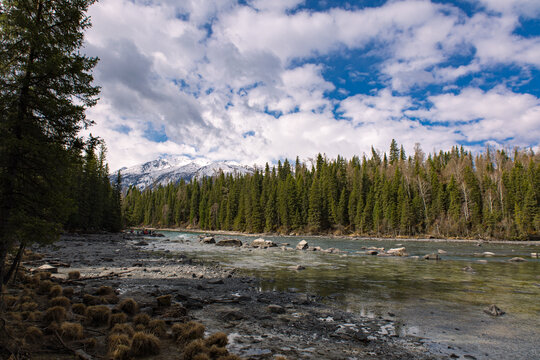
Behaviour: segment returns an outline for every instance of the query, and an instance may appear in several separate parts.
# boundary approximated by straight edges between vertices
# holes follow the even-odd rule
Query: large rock
[[[283,314],[285,313],[285,309],[281,306],[279,305],[271,304],[270,306],[269,304],[267,308],[269,312],[277,314]]]
[[[367,250],[365,253],[368,255],[377,255],[378,253],[378,251],[376,250]]]
[[[297,250],[307,250],[309,247],[308,243],[306,242],[308,241],[303,240],[299,242],[296,247]]]
[[[200,238],[200,242],[206,244],[215,244],[215,238],[213,237],[205,237],[201,239]]]
[[[236,239],[222,239],[224,240],[219,240],[216,244],[216,246],[221,246],[236,247],[240,247],[242,246],[242,242],[240,240]]]
[[[432,254],[428,254],[423,257],[424,260],[439,260],[441,259],[438,254],[434,254],[436,253]]]
[[[519,257],[516,257],[512,258],[508,261],[513,262],[525,262],[527,261],[523,258]]]
[[[48,272],[52,274],[54,274],[58,273],[58,268],[50,265],[49,264],[45,264],[45,265],[40,266],[33,271],[40,272]]]
[[[272,241],[263,239],[264,238],[257,238],[259,239],[255,239],[251,244],[251,247],[266,248],[273,247],[277,247],[277,244]]]
[[[447,251],[440,249],[438,249],[438,254],[445,255],[443,254],[447,254]]]
[[[393,248],[388,250],[387,253],[388,254],[394,256],[407,256],[407,254],[405,250],[405,247],[402,247],[398,248]]]

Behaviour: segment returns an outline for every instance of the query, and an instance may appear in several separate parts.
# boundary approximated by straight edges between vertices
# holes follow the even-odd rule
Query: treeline
[[[72,206],[69,217],[64,225],[67,230],[89,232],[105,230],[104,231],[118,232],[122,229],[121,206],[121,178],[117,177],[115,184],[111,184],[109,177],[109,168],[105,161],[106,149],[97,139],[91,137],[85,146],[84,151],[79,153],[74,157],[70,173],[68,196],[71,200]]]
[[[540,234],[540,157],[529,150],[515,150],[511,155],[503,150],[488,150],[475,156],[462,148],[454,147],[450,151],[426,156],[418,144],[412,157],[406,155],[393,139],[388,153],[381,154],[373,149],[370,157],[354,157],[348,161],[341,157],[331,160],[319,154],[308,166],[297,159],[293,166],[287,159],[275,167],[256,170],[253,174],[238,176],[220,174],[214,177],[168,185],[142,191],[133,187],[129,189],[123,202],[123,215],[128,226],[188,227],[212,230],[230,230],[246,232],[311,233],[355,233],[361,235],[392,236],[400,235],[413,236],[422,234],[447,237],[467,237],[523,239]]]

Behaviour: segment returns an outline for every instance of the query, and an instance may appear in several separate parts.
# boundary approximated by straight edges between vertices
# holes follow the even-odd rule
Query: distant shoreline
[[[274,233],[247,233],[234,231],[220,230],[186,229],[188,228],[166,228],[144,227],[132,227],[132,229],[145,229],[159,231],[171,231],[220,235],[237,236],[258,237],[271,236],[288,237],[292,238],[307,237],[319,238],[323,237],[328,238],[342,239],[363,240],[385,241],[392,240],[407,242],[436,242],[475,243],[506,244],[512,244],[533,245],[540,246],[540,241],[532,240],[496,240],[474,239],[435,238],[420,237],[416,238],[402,237],[373,237],[362,235],[335,235],[331,234],[317,235],[304,234],[294,235],[289,235]]]

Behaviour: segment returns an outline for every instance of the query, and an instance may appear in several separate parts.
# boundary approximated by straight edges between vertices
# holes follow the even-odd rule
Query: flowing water
[[[326,303],[371,317],[379,316],[395,321],[396,327],[388,330],[399,335],[413,335],[426,339],[426,343],[435,353],[461,356],[466,354],[485,359],[540,359],[540,261],[531,257],[531,253],[540,253],[540,246],[515,243],[497,244],[470,242],[410,241],[399,240],[343,239],[316,237],[263,237],[276,243],[289,243],[292,248],[301,240],[306,240],[311,247],[319,246],[325,249],[331,247],[341,249],[339,255],[312,251],[284,251],[279,248],[264,249],[228,248],[199,244],[198,233],[164,232],[166,238],[154,238],[149,249],[184,253],[191,257],[218,262],[225,266],[234,267],[260,278],[261,290],[296,291],[320,295]],[[367,247],[395,248],[405,246],[409,257],[382,257],[359,254]],[[493,303],[507,313],[499,317],[492,317],[482,311]],[[442,262],[421,260],[424,254],[436,253],[439,249],[444,250]],[[233,236],[247,243],[255,238],[246,236]],[[512,257],[523,257],[527,262],[508,262]],[[304,271],[290,270],[295,265],[306,266]],[[483,257],[482,252],[493,252],[495,256]],[[232,236],[215,235],[216,240]]]

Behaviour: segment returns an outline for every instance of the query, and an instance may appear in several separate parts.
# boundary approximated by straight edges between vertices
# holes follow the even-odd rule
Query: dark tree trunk
[[[4,275],[3,280],[3,285],[7,284],[12,277],[17,271],[19,267],[25,247],[25,243],[21,243],[20,245],[17,253],[8,272]]]

